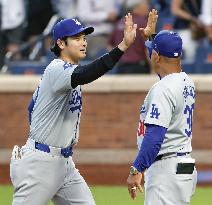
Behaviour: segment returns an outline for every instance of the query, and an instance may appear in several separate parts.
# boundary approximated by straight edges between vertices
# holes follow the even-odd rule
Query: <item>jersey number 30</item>
[[[184,114],[187,115],[187,124],[188,126],[186,130],[185,128],[185,132],[188,137],[190,137],[192,133],[192,126],[193,116],[194,104],[190,105],[192,106],[186,105],[186,106],[184,110]]]

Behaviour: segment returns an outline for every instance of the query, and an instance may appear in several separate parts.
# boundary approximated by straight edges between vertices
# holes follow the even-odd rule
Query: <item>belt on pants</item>
[[[67,158],[73,155],[73,151],[71,146],[64,148],[58,148],[51,146],[41,143],[37,142],[30,138],[27,141],[26,145],[31,148],[39,150],[44,152],[49,153],[55,156],[55,155],[58,156],[64,156],[62,157]]]
[[[184,156],[188,154],[190,154],[190,152],[183,152],[179,153],[173,152],[169,152],[171,153],[167,153],[159,155],[156,157],[155,161],[158,161],[166,157],[177,156]]]

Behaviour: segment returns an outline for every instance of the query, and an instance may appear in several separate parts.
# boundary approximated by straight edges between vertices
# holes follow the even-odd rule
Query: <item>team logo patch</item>
[[[70,106],[69,111],[73,112],[72,113],[78,110],[80,113],[82,109],[82,98],[80,94],[77,90],[73,90],[71,98],[71,100],[69,100],[69,104]]]
[[[64,70],[65,70],[71,67],[71,64],[67,62],[65,62],[65,64],[63,66]]]
[[[150,118],[154,118],[159,119],[159,118],[160,115],[159,110],[156,106],[156,104],[152,104],[152,110],[150,114]]]
[[[73,19],[73,20],[77,25],[81,25],[81,24],[77,19]]]

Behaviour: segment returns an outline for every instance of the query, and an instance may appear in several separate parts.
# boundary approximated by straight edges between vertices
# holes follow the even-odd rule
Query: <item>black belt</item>
[[[175,156],[183,156],[187,154],[190,154],[190,152],[181,152],[183,153],[169,152],[171,153],[167,153],[159,155],[156,157],[155,161],[158,161],[165,157],[168,157],[172,155]]]

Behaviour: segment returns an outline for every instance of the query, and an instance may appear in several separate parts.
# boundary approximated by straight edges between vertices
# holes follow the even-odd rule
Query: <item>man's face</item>
[[[72,60],[73,60],[74,63],[78,63],[78,61],[79,61],[86,57],[86,50],[87,46],[86,35],[83,33],[82,33],[75,36],[69,37],[67,39],[67,45],[65,45],[63,50],[64,54],[65,55]]]

